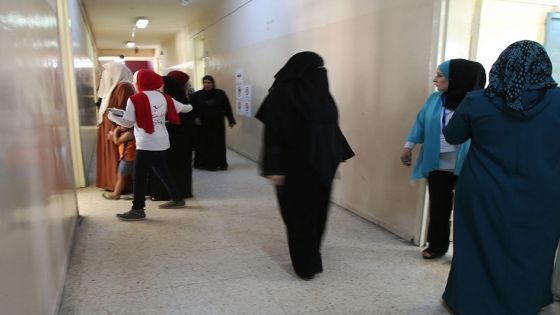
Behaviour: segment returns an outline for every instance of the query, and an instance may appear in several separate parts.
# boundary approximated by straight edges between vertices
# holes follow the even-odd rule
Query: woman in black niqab
[[[320,248],[326,222],[332,184],[339,163],[351,158],[354,154],[338,126],[338,114],[335,102],[329,91],[327,73],[320,56],[312,52],[301,52],[291,57],[286,64],[275,76],[275,81],[255,117],[265,124],[261,167],[263,176],[267,177],[275,186],[282,216],[286,227],[292,264],[297,275],[308,281],[323,270]]]

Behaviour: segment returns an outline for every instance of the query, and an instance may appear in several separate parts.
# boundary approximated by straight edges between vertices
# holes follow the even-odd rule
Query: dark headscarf
[[[480,63],[464,59],[451,59],[449,63],[449,76],[447,79],[449,82],[449,86],[446,95],[444,106],[451,110],[455,110],[468,92],[484,88],[486,81],[486,76],[484,67]]]
[[[188,82],[190,78],[190,77],[188,74],[181,71],[173,70],[167,74],[167,76],[176,80],[179,85],[179,86],[184,88],[185,86]]]
[[[523,111],[522,96],[525,91],[538,90],[549,87],[557,86],[557,84],[552,77],[552,65],[550,59],[543,46],[536,42],[527,40],[523,40],[514,43],[507,47],[500,55],[497,60],[493,65],[490,72],[490,82],[484,94],[492,98],[498,96],[504,98],[507,106],[516,111]]]
[[[338,120],[338,115],[336,105],[329,91],[327,72],[324,66],[323,60],[317,53],[306,51],[293,55],[281,69],[276,73],[274,82],[271,89],[282,86],[288,86],[294,93],[295,99],[298,100],[298,108],[306,119],[310,121],[335,122]]]
[[[216,88],[215,83],[215,78],[214,80],[213,76],[209,75],[205,75],[202,79],[202,81],[203,81],[207,80],[212,82],[212,89],[215,89]]]
[[[324,65],[323,59],[317,54],[309,51],[304,51],[296,54],[291,57],[284,66],[274,75],[275,81],[273,86],[286,82],[293,80],[301,79],[303,77],[307,74],[319,68],[322,68]]]
[[[177,81],[177,80],[170,76],[165,76],[163,77],[164,87],[164,93],[170,96],[174,99],[184,104],[188,104],[189,103],[184,88],[183,89]]]

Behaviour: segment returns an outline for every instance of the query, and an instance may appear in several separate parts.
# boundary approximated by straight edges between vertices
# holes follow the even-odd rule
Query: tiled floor
[[[101,191],[95,188],[80,189],[78,193],[81,214],[84,218],[80,227],[70,267],[60,314],[317,314],[404,314],[425,315],[448,314],[440,304],[451,257],[429,262],[421,259],[419,249],[376,226],[336,206],[332,206],[329,224],[323,248],[325,272],[311,282],[298,280],[291,269],[283,225],[278,212],[272,188],[258,176],[255,163],[229,152],[230,170],[223,172],[194,171],[195,199],[189,199],[187,209],[161,210],[157,208],[158,202],[147,202],[147,220],[140,222],[119,222],[114,214],[130,208],[130,201],[109,201],[101,198]]]

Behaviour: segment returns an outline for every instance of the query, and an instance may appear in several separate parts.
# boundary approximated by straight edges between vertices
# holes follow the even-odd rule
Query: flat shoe
[[[428,248],[422,251],[422,257],[425,259],[434,259],[442,256],[445,255],[445,252],[436,252],[429,248]]]
[[[113,196],[109,193],[108,192],[104,192],[103,194],[102,192],[102,197],[108,200],[118,200],[121,198],[119,197]]]

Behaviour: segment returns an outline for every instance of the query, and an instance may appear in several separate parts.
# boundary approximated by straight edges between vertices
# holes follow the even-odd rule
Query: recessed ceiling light
[[[136,22],[136,27],[142,29],[146,28],[149,23],[149,20],[147,18],[141,17],[143,18],[138,18],[138,20]]]
[[[132,41],[127,41],[126,43],[126,47],[130,48],[134,48],[136,45],[136,43]]]
[[[179,2],[182,6],[186,6],[190,4],[192,1],[193,0],[179,0]]]

